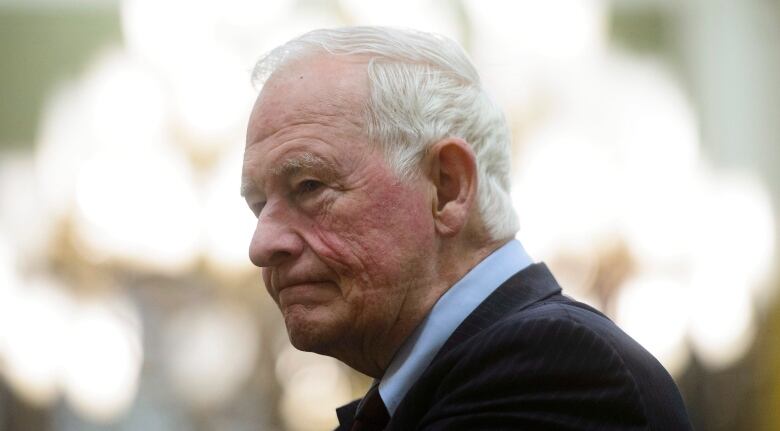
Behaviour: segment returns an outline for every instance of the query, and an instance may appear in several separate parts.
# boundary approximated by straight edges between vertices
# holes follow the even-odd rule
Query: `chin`
[[[330,353],[334,351],[338,341],[343,341],[345,333],[340,328],[341,325],[328,319],[318,319],[315,312],[305,310],[300,312],[293,311],[285,313],[285,323],[289,338],[291,343],[296,349],[330,356]]]

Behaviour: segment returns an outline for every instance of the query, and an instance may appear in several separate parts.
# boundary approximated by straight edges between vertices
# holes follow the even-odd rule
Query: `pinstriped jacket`
[[[562,295],[560,286],[544,264],[533,264],[507,280],[460,324],[401,402],[387,426],[387,430],[615,430],[690,430],[691,426],[680,394],[671,377],[656,359],[599,311]],[[350,430],[358,400],[336,410],[340,423],[338,431]]]

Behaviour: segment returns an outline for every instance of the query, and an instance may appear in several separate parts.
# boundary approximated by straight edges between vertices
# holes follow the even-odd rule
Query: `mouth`
[[[325,281],[307,281],[303,282],[291,283],[283,285],[278,289],[277,294],[279,305],[283,308],[296,304],[307,305],[312,305],[324,302],[332,298],[334,292],[332,288],[333,283]]]
[[[294,280],[292,281],[286,281],[282,283],[278,283],[278,287],[276,288],[276,292],[280,293],[285,290],[299,287],[304,286],[308,286],[322,284],[327,282],[323,280]]]

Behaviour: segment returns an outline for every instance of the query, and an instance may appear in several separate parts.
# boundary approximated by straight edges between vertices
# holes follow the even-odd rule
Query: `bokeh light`
[[[689,318],[689,297],[691,293],[685,285],[672,278],[647,278],[629,280],[620,292],[617,302],[617,310],[616,321],[628,334],[641,342],[643,346],[656,356],[672,375],[678,375],[684,370],[690,355],[686,348],[687,330]]]
[[[365,25],[400,26],[412,28],[425,31],[438,33],[459,40],[460,32],[456,24],[457,20],[457,10],[443,1],[429,1],[401,0],[390,2],[379,0],[341,0],[340,3],[343,9],[349,14],[351,19]]]
[[[333,428],[337,425],[331,405],[335,402],[345,404],[351,400],[352,394],[349,381],[335,359],[298,351],[288,345],[279,355],[276,362],[276,377],[284,386],[284,390],[281,400],[281,409],[285,417],[289,429],[297,431],[310,431]],[[301,406],[308,406],[302,410]]]
[[[234,173],[240,172],[243,159],[243,145],[237,143],[232,151],[222,157],[210,174],[209,182],[206,186],[205,199],[205,240],[204,249],[207,256],[218,268],[229,274],[244,274],[254,269],[248,258],[249,241],[256,225],[256,219],[248,209],[246,203],[236,191],[240,189],[240,176]]]
[[[135,398],[137,391],[139,373],[143,359],[141,325],[140,318],[130,302],[116,298],[107,298],[102,300],[93,299],[78,304],[66,335],[68,342],[67,349],[63,353],[63,385],[65,395],[78,411],[97,422],[108,422],[126,411]]]
[[[766,188],[753,175],[734,173],[728,175],[718,177],[706,186],[698,203],[698,228],[693,243],[696,250],[694,264],[697,271],[704,272],[712,272],[714,268],[720,273],[727,274],[726,279],[742,280],[749,292],[756,294],[758,299],[766,300],[767,278],[775,256],[775,241],[776,235],[771,202]]]
[[[5,335],[5,348],[3,374],[7,382],[27,401],[38,406],[44,406],[54,401],[59,393],[62,366],[61,359],[69,347],[67,341],[68,324],[72,316],[74,304],[72,299],[65,293],[55,280],[43,278],[37,278],[32,280],[25,280],[23,289],[18,290],[8,306],[3,320],[9,329]]]
[[[28,264],[38,260],[45,255],[57,226],[48,215],[47,207],[43,204],[40,183],[35,173],[35,165],[33,157],[29,154],[22,154],[16,153],[4,157],[0,156],[0,202],[8,202],[0,212],[0,234],[4,234],[7,248],[13,251],[13,261],[19,264]]]
[[[740,277],[734,277],[708,270],[706,274],[699,273],[694,275],[691,292],[693,300],[687,304],[691,313],[690,320],[690,332],[693,348],[704,364],[714,369],[726,368],[742,357],[750,346],[755,334],[754,315],[750,292],[747,282]]]
[[[84,163],[78,178],[77,193],[76,229],[89,251],[101,257],[108,256],[126,259],[130,262],[168,270],[181,270],[191,263],[199,250],[200,226],[198,199],[194,187],[189,164],[177,152],[160,149],[153,151],[144,151],[139,148],[132,151],[99,152]]]
[[[10,325],[12,321],[10,318],[20,286],[16,265],[16,258],[10,247],[4,237],[0,233],[0,372],[2,372],[6,350],[10,348],[8,344],[7,339],[12,332]]]
[[[256,330],[257,323],[254,317],[246,310],[237,305],[209,305],[182,311],[173,316],[164,329],[168,373],[174,388],[181,397],[197,407],[213,407],[230,400],[242,384],[246,383],[253,369],[258,350],[259,335]]]

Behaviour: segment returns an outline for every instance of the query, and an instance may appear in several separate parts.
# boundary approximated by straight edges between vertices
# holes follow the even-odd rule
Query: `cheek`
[[[393,276],[390,272],[397,271],[412,259],[430,249],[432,242],[433,223],[424,199],[403,187],[387,187],[380,193],[374,193],[359,201],[346,202],[338,206],[318,223],[314,231],[318,242],[321,246],[318,252],[322,258],[332,264],[337,271],[347,276],[374,279],[383,276]]]
[[[367,218],[375,221],[374,228],[380,231],[389,243],[405,243],[424,242],[433,231],[433,222],[431,212],[423,193],[408,187],[396,186],[389,188],[374,198],[375,204],[366,210]]]

